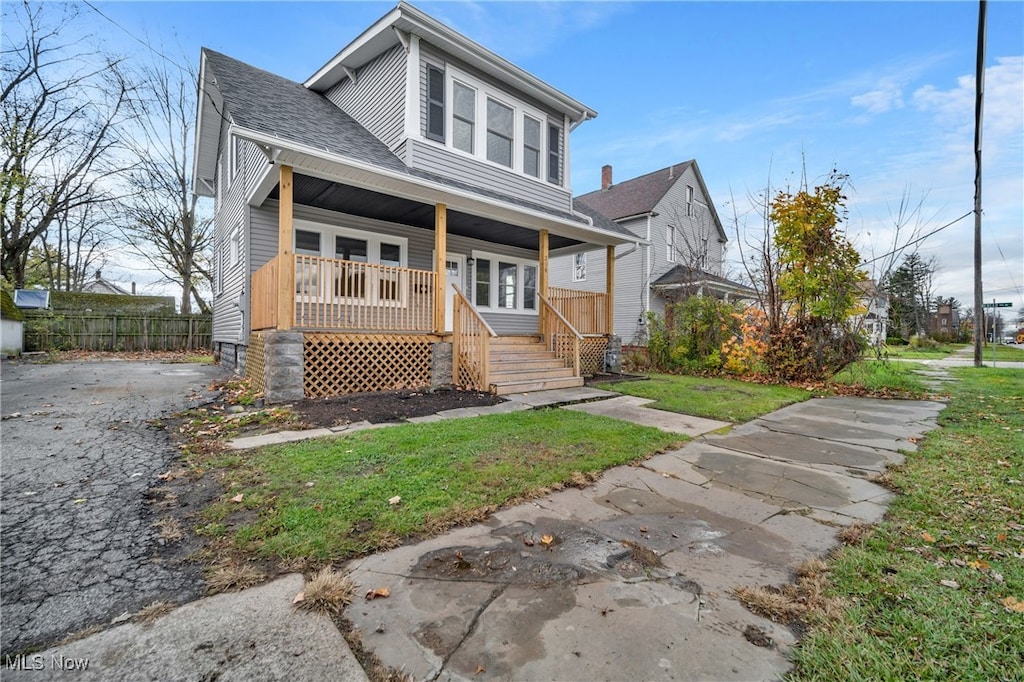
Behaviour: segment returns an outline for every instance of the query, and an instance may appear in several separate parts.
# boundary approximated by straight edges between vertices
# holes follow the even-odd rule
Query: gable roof
[[[318,92],[325,92],[380,54],[401,43],[408,50],[409,35],[414,35],[480,71],[568,116],[573,123],[596,118],[597,112],[437,20],[403,0],[398,5],[366,30],[305,81],[304,86]]]
[[[613,184],[608,188],[581,195],[576,198],[614,220],[652,212],[659,202],[688,168],[695,163],[692,160],[678,164],[631,179],[621,183]]]
[[[692,169],[703,195],[707,197],[709,209],[720,240],[724,242],[728,240],[695,159],[691,159],[623,182],[576,197],[574,201],[584,203],[613,220],[619,220],[651,213],[674,185],[680,180],[688,169]]]

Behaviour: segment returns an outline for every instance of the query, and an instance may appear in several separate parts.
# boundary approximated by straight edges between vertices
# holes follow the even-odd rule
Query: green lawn
[[[832,383],[853,386],[860,386],[870,391],[882,393],[896,393],[911,397],[922,397],[926,391],[922,378],[913,371],[921,367],[915,363],[890,362],[866,359],[851,364],[833,377]]]
[[[995,346],[995,357],[997,362],[1002,361],[1024,362],[1024,348],[1000,344]],[[993,345],[990,345],[982,349],[983,362],[987,363],[991,362]],[[973,353],[970,357],[973,357]]]
[[[839,619],[814,627],[797,649],[793,680],[873,680],[928,679],[985,680],[1020,679],[1024,654],[1024,379],[1024,370],[964,368],[950,371],[961,380],[954,387],[952,401],[940,417],[941,428],[930,432],[903,466],[890,469],[892,483],[903,492],[894,501],[885,520],[864,541],[838,551],[831,564],[829,595],[842,600]]]
[[[891,358],[914,359],[936,359],[945,357],[954,353],[961,349],[968,347],[964,344],[939,344],[934,347],[922,347],[907,345],[886,345],[883,351],[883,355]],[[874,350],[868,350],[867,355],[873,355]]]
[[[742,423],[790,404],[808,399],[812,395],[809,391],[788,387],[749,383],[736,380],[676,375],[653,374],[648,381],[634,381],[600,385],[604,389],[655,400],[649,407],[663,410],[735,423]]]
[[[606,468],[641,460],[660,451],[682,445],[686,438],[649,428],[572,411],[553,409],[397,426],[255,450],[221,454],[208,465],[227,487],[223,499],[207,509],[201,532],[231,545],[232,552],[285,560],[336,561],[392,547],[409,537],[439,533],[455,524],[477,520],[500,506],[567,485],[585,485]]]

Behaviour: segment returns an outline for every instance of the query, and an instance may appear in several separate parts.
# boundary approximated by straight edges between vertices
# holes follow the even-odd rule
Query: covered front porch
[[[252,273],[249,290],[250,338],[246,371],[270,396],[315,397],[344,393],[447,385],[500,393],[579,385],[583,376],[603,370],[610,341],[614,299],[614,244],[607,244],[608,273],[605,292],[597,293],[550,287],[548,273],[552,247],[564,249],[585,243],[572,237],[458,210],[438,201],[430,205],[295,173],[290,165],[278,166],[278,184],[270,198],[277,201],[276,253]],[[309,207],[374,221],[385,235],[360,241],[340,227],[331,235],[338,246],[318,255],[302,247],[310,233],[296,217],[297,206],[308,213]],[[286,355],[294,368],[296,353],[301,359],[301,395],[296,395],[297,371],[275,372]],[[291,386],[282,392],[278,377]],[[551,227],[564,233],[557,219]]]

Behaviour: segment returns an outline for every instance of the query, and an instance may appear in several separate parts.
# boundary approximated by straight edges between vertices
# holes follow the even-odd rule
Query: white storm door
[[[445,331],[449,332],[453,331],[453,315],[455,291],[452,285],[457,285],[465,294],[465,281],[466,257],[461,254],[447,253],[445,261]]]

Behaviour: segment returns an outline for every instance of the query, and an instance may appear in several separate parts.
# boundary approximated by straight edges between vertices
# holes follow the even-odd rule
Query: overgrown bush
[[[708,371],[716,372],[722,369],[724,361],[722,350],[724,344],[740,333],[741,321],[736,306],[709,297],[691,296],[679,302],[667,305],[665,318],[649,313],[648,319],[648,344],[649,360],[653,368],[664,371],[698,373]]]

